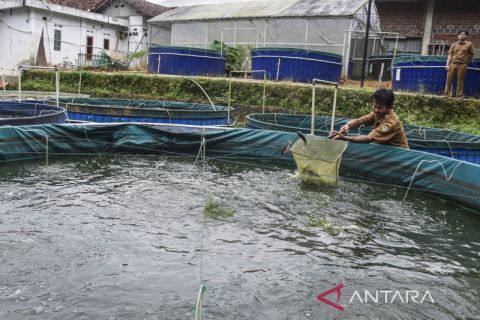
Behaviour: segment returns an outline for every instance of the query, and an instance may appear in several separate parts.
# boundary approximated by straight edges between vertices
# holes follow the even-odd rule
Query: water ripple
[[[5,166],[0,173],[0,310],[0,319],[122,319],[190,319],[200,280],[207,285],[204,300],[206,319],[338,319],[338,311],[315,300],[318,294],[341,283],[346,284],[341,303],[346,307],[341,318],[372,319],[475,319],[480,303],[480,219],[450,203],[413,191],[407,204],[402,202],[404,190],[342,181],[337,188],[306,185],[292,178],[293,172],[285,169],[266,170],[217,162],[208,164],[204,170],[187,159],[173,161],[157,156],[103,157],[79,157],[56,160],[49,166],[33,162]],[[386,305],[348,304],[348,294],[365,289],[430,290],[435,298],[435,304],[390,304]],[[206,198],[214,198],[236,212],[233,217],[214,219],[203,216]]]

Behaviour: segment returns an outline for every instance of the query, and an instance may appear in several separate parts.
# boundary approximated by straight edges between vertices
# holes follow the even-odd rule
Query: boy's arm
[[[371,113],[356,119],[349,120],[346,125],[342,126],[340,130],[341,133],[348,133],[349,129],[357,127],[361,125],[368,125],[373,124],[375,120],[375,116],[374,112],[371,112]]]
[[[369,143],[374,141],[374,139],[369,135],[368,135],[348,136],[341,133],[336,133],[336,135],[332,138],[335,140],[341,140],[350,142],[361,143]]]

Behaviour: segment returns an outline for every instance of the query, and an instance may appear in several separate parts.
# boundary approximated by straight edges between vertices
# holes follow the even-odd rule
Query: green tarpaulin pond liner
[[[197,156],[203,137],[206,142],[206,160],[251,161],[253,165],[263,165],[267,163],[294,168],[295,164],[290,153],[284,153],[285,147],[298,140],[297,133],[263,130],[159,124],[58,124],[33,126],[0,128],[0,163],[32,159],[44,159],[46,155],[48,136],[48,156],[76,154],[135,153],[162,154],[181,156]],[[472,209],[480,214],[480,166],[478,165],[423,152],[374,144],[361,144],[349,143],[343,157],[340,169],[340,178],[347,179],[353,177],[388,186],[409,187],[411,191],[425,191]]]
[[[410,147],[413,149],[441,155],[473,163],[480,164],[480,135],[469,134],[443,129],[404,124],[404,127]],[[310,133],[311,129],[311,115],[271,113],[259,114],[249,114],[246,120],[248,128],[271,130]],[[329,133],[331,122],[331,117],[327,116],[315,116],[315,135],[327,137]],[[373,128],[369,126],[360,126],[362,127],[350,130],[350,134],[368,134]],[[338,130],[351,119],[335,117],[335,130]]]

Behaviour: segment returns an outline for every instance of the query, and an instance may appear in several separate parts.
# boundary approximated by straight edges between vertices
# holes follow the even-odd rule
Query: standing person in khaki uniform
[[[464,81],[467,70],[467,66],[473,57],[475,52],[472,42],[466,40],[468,36],[468,31],[463,30],[458,33],[458,41],[452,44],[450,48],[448,53],[448,57],[446,66],[447,74],[447,78],[445,90],[445,95],[450,96],[452,85],[455,76],[456,74],[457,80],[457,84],[456,97],[463,97],[463,89]]]
[[[330,138],[337,140],[341,140],[360,143],[367,143],[374,142],[380,144],[385,144],[403,148],[409,148],[403,127],[397,115],[393,110],[394,94],[392,90],[384,89],[377,89],[373,95],[373,112],[359,118],[348,121],[340,130],[340,132],[332,132]],[[373,130],[367,135],[349,136],[347,135],[350,129],[361,125],[373,125]]]

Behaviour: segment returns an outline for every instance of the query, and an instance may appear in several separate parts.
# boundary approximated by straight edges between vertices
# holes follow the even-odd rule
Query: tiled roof
[[[83,1],[75,0],[50,0],[49,2],[60,5],[71,7],[82,10],[100,13],[104,8],[110,4],[114,0],[81,0]],[[148,18],[154,17],[169,10],[168,8],[143,0],[124,0],[125,2],[142,15]]]
[[[48,2],[59,5],[66,6],[86,11],[94,11],[96,10],[94,9],[106,1],[104,0],[85,0],[81,1],[75,0],[49,0]]]

